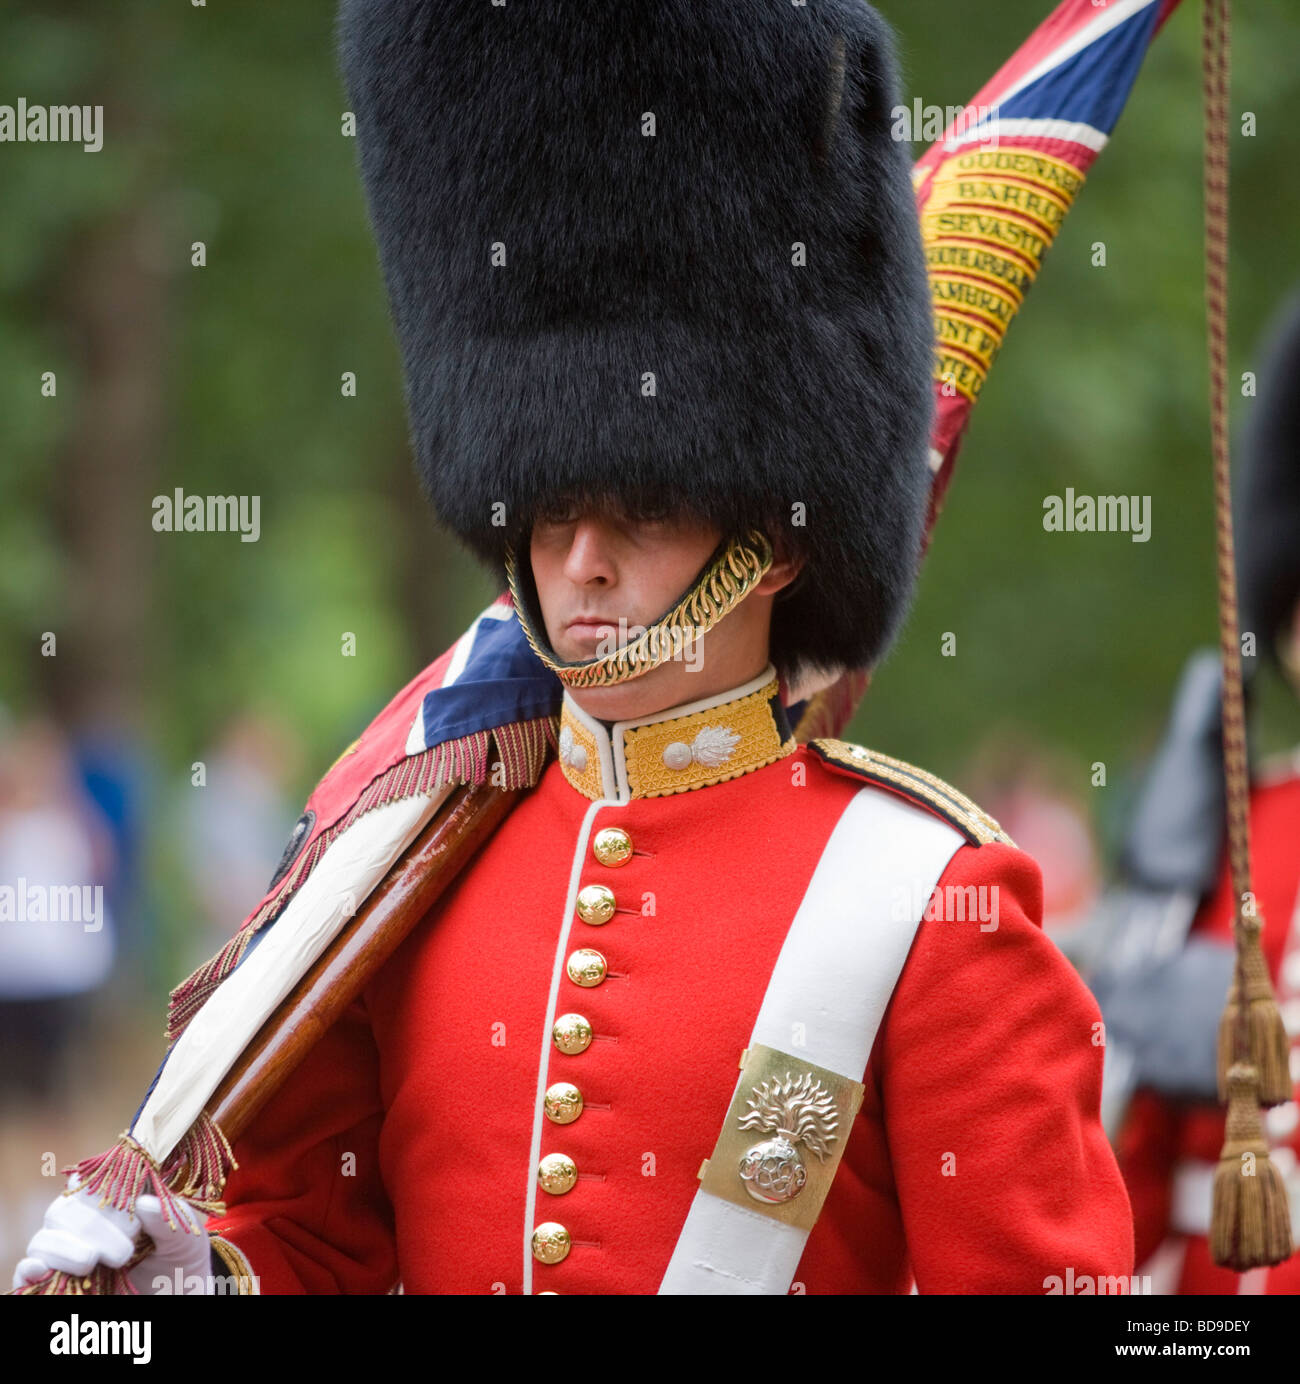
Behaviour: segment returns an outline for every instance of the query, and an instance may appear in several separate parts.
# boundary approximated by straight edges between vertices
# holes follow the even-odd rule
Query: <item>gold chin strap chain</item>
[[[759,530],[750,530],[743,538],[733,537],[724,551],[701,574],[692,588],[667,614],[624,647],[584,662],[571,663],[560,660],[534,629],[519,588],[517,564],[512,547],[506,549],[506,570],[510,589],[521,626],[535,654],[567,687],[588,688],[617,685],[645,674],[674,656],[681,657],[691,644],[720,621],[752,591],[773,563],[773,550],[767,537]]]

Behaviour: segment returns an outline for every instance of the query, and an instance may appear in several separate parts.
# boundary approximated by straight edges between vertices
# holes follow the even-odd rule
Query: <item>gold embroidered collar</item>
[[[602,798],[618,801],[666,795],[712,785],[740,776],[793,753],[797,746],[778,693],[778,680],[771,664],[758,677],[735,689],[668,709],[652,716],[616,722],[609,726],[584,712],[565,690],[559,732],[559,755],[563,774],[571,785],[593,801]]]

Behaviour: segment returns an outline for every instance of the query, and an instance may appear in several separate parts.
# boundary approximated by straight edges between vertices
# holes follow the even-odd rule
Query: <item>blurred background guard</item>
[[[11,1100],[36,1102],[61,1096],[64,1060],[85,1009],[86,997],[106,981],[114,959],[114,928],[103,901],[106,831],[79,788],[69,748],[50,722],[33,721],[11,729],[0,741],[0,1050],[0,1087],[7,1110]]]
[[[1094,917],[1103,882],[1101,854],[1086,788],[1080,786],[1077,763],[1054,746],[1021,727],[1003,726],[992,730],[973,755],[967,776],[972,794],[1043,871],[1043,930],[1069,956],[1072,938],[1082,934]]]
[[[88,1068],[89,1036],[103,1019],[96,1005],[115,960],[115,929],[107,902],[115,868],[109,830],[81,785],[70,743],[52,721],[34,719],[0,724],[0,1251],[11,1251],[18,1236],[48,1199],[57,1154],[75,1147],[80,1106],[95,1072]]]
[[[1125,845],[1123,887],[1111,893],[1079,959],[1103,1008],[1108,1030],[1103,1115],[1115,1140],[1134,1209],[1139,1272],[1150,1272],[1164,1291],[1182,1293],[1300,1293],[1300,1263],[1296,1257],[1274,1268],[1240,1275],[1212,1263],[1208,1245],[1212,1182],[1224,1136],[1224,1116],[1217,1093],[1216,1050],[1219,1015],[1233,974],[1232,887],[1223,847],[1225,816],[1217,655],[1207,651],[1194,656],[1185,669],[1164,743],[1150,772]],[[1300,295],[1297,291],[1284,308],[1270,343],[1242,459],[1238,537],[1244,667],[1257,663],[1256,649],[1264,653],[1300,697],[1300,359]],[[1292,1080],[1300,1074],[1300,789],[1300,751],[1267,762],[1253,775],[1249,820],[1257,908],[1264,921],[1262,945],[1290,1040]],[[1293,1223],[1300,1222],[1296,1099],[1266,1111],[1271,1159],[1288,1184]]]
[[[282,719],[250,709],[231,717],[202,765],[202,791],[183,790],[181,798],[189,868],[203,917],[187,940],[183,964],[191,970],[229,940],[232,918],[244,917],[263,895],[276,864],[277,844],[287,836],[296,814],[285,785],[296,771],[300,749],[292,727]]]

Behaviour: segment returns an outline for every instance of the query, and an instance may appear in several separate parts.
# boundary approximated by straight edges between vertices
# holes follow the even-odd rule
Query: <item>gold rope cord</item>
[[[1286,1185],[1270,1158],[1260,1107],[1287,1099],[1291,1093],[1286,1035],[1277,1008],[1260,942],[1262,920],[1252,902],[1249,827],[1249,787],[1232,522],[1227,414],[1228,184],[1229,0],[1206,0],[1203,7],[1205,259],[1211,434],[1214,470],[1219,631],[1223,672],[1222,712],[1229,862],[1234,899],[1235,973],[1219,1034],[1219,1080],[1228,1105],[1224,1145],[1215,1171],[1209,1241],[1212,1261],[1240,1272],[1283,1262],[1293,1250]]]
[[[1205,280],[1209,366],[1210,416],[1214,475],[1219,629],[1223,674],[1223,731],[1229,860],[1239,925],[1243,899],[1251,890],[1248,806],[1249,790],[1231,501],[1227,393],[1226,326],[1228,306],[1228,170],[1227,99],[1229,64],[1227,0],[1206,0],[1203,56],[1205,76]]]

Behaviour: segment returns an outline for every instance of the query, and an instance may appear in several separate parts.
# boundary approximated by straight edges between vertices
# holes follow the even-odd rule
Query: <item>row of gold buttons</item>
[[[580,1089],[572,1082],[561,1081],[548,1086],[543,1099],[544,1114],[553,1124],[568,1125],[580,1117],[585,1103]],[[531,1239],[532,1256],[542,1264],[557,1264],[567,1257],[572,1245],[570,1233],[561,1223],[546,1221],[536,1226]],[[537,1174],[539,1187],[550,1195],[565,1195],[576,1184],[578,1173],[575,1161],[565,1153],[547,1153],[539,1163]],[[588,1018],[575,1012],[559,1016],[552,1027],[553,1042],[560,1053],[571,1056],[585,1052],[594,1034]],[[577,897],[576,910],[579,919],[590,926],[601,926],[609,922],[617,909],[613,891],[601,883],[582,887]],[[585,947],[575,950],[566,961],[566,974],[575,985],[589,989],[603,983],[609,969],[605,958],[598,950]],[[633,852],[630,836],[622,828],[606,827],[594,835],[591,849],[598,862],[610,868],[625,864]]]

